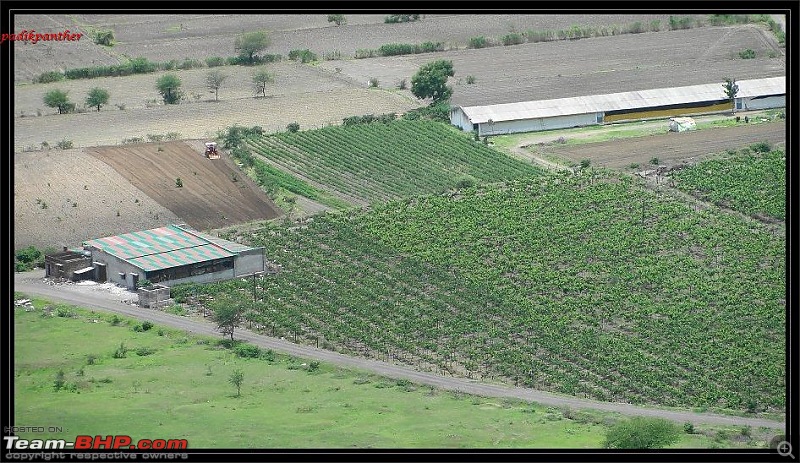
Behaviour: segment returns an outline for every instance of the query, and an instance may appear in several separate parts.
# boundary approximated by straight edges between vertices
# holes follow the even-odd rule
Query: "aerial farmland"
[[[784,25],[776,15],[638,14],[95,14],[17,15],[18,29],[80,31],[86,38],[73,42],[14,43],[13,102],[14,228],[17,274],[14,312],[17,422],[53,423],[47,407],[134,394],[155,411],[116,421],[74,408],[58,416],[68,431],[50,435],[171,433],[198,448],[632,448],[767,448],[784,430],[786,415],[786,90],[737,97],[735,82],[785,77],[788,61]],[[266,271],[220,282],[169,284],[170,303],[158,309],[123,307],[118,296],[89,294],[89,282],[51,282],[25,257],[80,247],[85,241],[162,227],[184,223],[208,238],[263,250]],[[652,110],[592,119],[590,125],[488,136],[452,122],[457,108],[520,104],[658,90],[677,98]],[[648,419],[664,436],[632,444],[620,436]],[[681,89],[710,84],[717,92],[695,103],[679,100]],[[693,131],[670,132],[670,116],[694,117]],[[247,433],[209,434],[208,422],[250,429]],[[426,68],[444,85],[437,93],[424,93]],[[208,142],[219,144],[220,160],[203,153]],[[114,403],[118,416],[129,416],[134,406]],[[745,97],[759,110],[736,109]],[[86,344],[73,346],[70,333],[80,333]]]

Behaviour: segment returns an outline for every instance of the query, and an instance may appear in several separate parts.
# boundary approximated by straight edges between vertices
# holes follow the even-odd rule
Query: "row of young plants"
[[[696,195],[705,200],[713,202],[752,216],[765,216],[785,220],[786,194],[786,158],[785,151],[781,149],[772,150],[768,143],[759,143],[738,152],[731,151],[726,156],[707,160],[675,172],[672,176],[680,190]]]
[[[252,244],[264,246],[266,255],[284,270],[259,282],[253,302],[250,279],[176,288],[177,298],[192,294],[235,295],[246,305],[254,329],[299,342],[471,378],[493,378],[545,390],[607,400],[689,407],[716,407],[754,411],[784,407],[785,244],[757,222],[744,220],[717,210],[697,211],[683,203],[642,188],[629,178],[595,171],[591,176],[549,175],[468,189],[460,195],[419,196],[372,206],[372,210],[323,215],[303,224],[272,224],[257,232]]]
[[[539,174],[540,170],[533,166],[503,155],[479,143],[473,142],[466,136],[443,124],[421,121],[396,120],[383,123],[358,124],[292,133],[281,133],[248,139],[248,148],[291,172],[296,172],[339,192],[370,202],[387,200],[405,196],[438,192],[454,187],[459,177],[468,175],[480,182],[493,182]]]

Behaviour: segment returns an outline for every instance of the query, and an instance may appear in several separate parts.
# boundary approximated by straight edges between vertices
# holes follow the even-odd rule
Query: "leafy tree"
[[[255,73],[252,77],[256,92],[256,96],[261,95],[265,97],[266,95],[266,84],[274,82],[274,75],[262,68]]]
[[[660,418],[636,417],[618,423],[608,430],[604,447],[616,449],[653,449],[662,448],[677,442],[679,435],[678,427],[671,422]]]
[[[69,102],[68,95],[68,91],[64,91],[59,89],[54,89],[49,91],[43,96],[43,103],[49,107],[57,108],[60,114],[66,113],[73,109],[75,105]]]
[[[215,101],[218,101],[218,91],[222,84],[228,76],[220,70],[214,70],[207,73],[206,79],[207,87],[215,92]]]
[[[417,73],[412,77],[411,84],[412,82],[411,90],[414,95],[421,99],[428,98],[432,98],[434,104],[448,99],[452,93],[452,89],[446,85],[448,77],[454,76],[452,61],[442,60],[438,60],[421,66]]]
[[[243,308],[235,301],[228,296],[219,296],[216,300],[211,303],[211,309],[213,313],[212,318],[217,325],[217,329],[224,335],[229,335],[233,342],[235,328],[241,323],[243,316]]]
[[[732,106],[732,111],[736,112],[735,111],[735,99],[739,89],[738,85],[734,79],[726,78],[723,87],[726,95],[731,102]]]
[[[244,374],[241,369],[235,369],[231,374],[229,378],[229,382],[237,388],[237,393],[236,397],[240,396],[241,385],[242,385],[244,378]]]
[[[267,48],[270,44],[270,40],[267,31],[257,31],[245,33],[236,38],[234,46],[236,51],[242,60],[246,60],[248,64],[253,64],[255,55],[259,52]]]
[[[342,14],[329,14],[327,17],[328,22],[334,22],[337,26],[346,24],[347,22],[345,16]]]
[[[86,104],[91,107],[96,107],[99,112],[101,107],[101,106],[107,104],[109,97],[109,93],[107,90],[96,87],[89,91],[86,101]]]
[[[157,80],[156,87],[161,95],[165,104],[177,104],[180,100],[182,95],[180,89],[182,83],[179,77],[174,74],[165,74]]]

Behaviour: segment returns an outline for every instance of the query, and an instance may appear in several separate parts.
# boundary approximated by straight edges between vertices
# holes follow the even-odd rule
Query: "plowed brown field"
[[[703,158],[732,149],[738,149],[764,140],[774,144],[786,142],[786,124],[777,122],[702,130],[693,132],[671,133],[620,140],[616,140],[572,146],[559,146],[553,145],[535,148],[541,153],[548,153],[577,162],[588,158],[592,165],[614,168],[623,168],[635,164],[646,167],[653,158],[658,158],[659,164],[672,165],[685,161],[693,163]]]
[[[135,186],[190,225],[201,230],[217,228],[254,220],[275,218],[281,214],[272,201],[223,153],[221,160],[207,160],[201,151],[183,142],[174,142],[91,148],[87,152],[109,165]],[[181,178],[183,187],[176,187],[176,178]],[[157,151],[160,146],[164,151]]]

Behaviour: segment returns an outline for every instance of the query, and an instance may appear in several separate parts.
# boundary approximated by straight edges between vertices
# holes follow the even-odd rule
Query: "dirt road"
[[[783,430],[785,423],[764,419],[657,409],[621,403],[609,403],[582,399],[523,388],[483,383],[473,380],[435,375],[384,362],[347,356],[333,352],[253,333],[243,329],[237,329],[235,337],[262,347],[304,358],[320,360],[345,367],[366,370],[392,378],[403,379],[443,389],[489,397],[503,397],[523,399],[550,406],[566,406],[577,409],[594,409],[631,415],[660,417],[681,423],[689,422],[700,424],[764,427]],[[162,312],[145,309],[112,301],[99,296],[66,290],[62,287],[53,287],[41,283],[42,271],[15,274],[15,290],[30,295],[36,295],[97,310],[116,313],[204,335],[219,336],[213,325]]]

